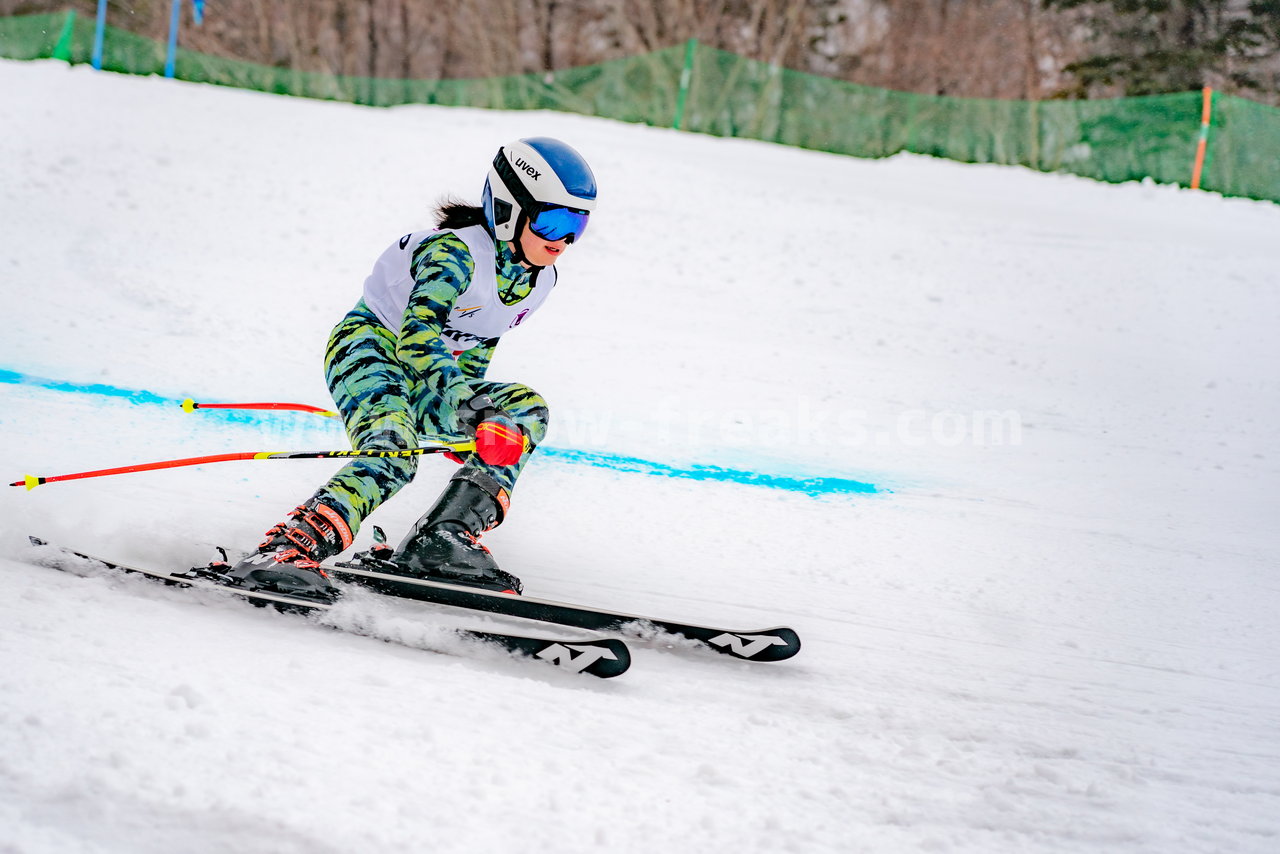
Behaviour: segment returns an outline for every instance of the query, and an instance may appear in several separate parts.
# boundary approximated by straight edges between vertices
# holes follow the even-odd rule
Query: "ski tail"
[[[627,672],[631,663],[630,650],[623,641],[612,638],[546,638],[469,628],[457,628],[449,631],[458,637],[504,650],[521,658],[554,666],[569,672],[585,674],[600,678],[613,678]],[[334,609],[334,604],[271,590],[239,588],[212,581],[198,569],[172,573],[124,564],[74,550],[52,545],[38,537],[28,537],[31,545],[54,550],[62,556],[100,564],[114,571],[141,576],[174,587],[213,591],[288,613],[317,614]],[[355,629],[324,623],[327,628],[359,635],[364,633]],[[376,634],[367,634],[381,640],[389,640]]]

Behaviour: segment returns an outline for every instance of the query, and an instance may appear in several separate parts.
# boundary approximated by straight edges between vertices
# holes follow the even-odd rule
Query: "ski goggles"
[[[542,239],[553,242],[563,239],[570,243],[580,239],[585,231],[589,216],[589,211],[557,205],[544,205],[531,214],[528,221],[530,231]]]

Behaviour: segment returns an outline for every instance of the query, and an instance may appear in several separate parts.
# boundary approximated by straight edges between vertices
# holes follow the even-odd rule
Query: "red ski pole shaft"
[[[279,402],[236,403],[199,403],[188,397],[182,404],[182,409],[189,414],[197,409],[261,410],[294,411],[310,413],[326,417],[338,417],[337,412],[306,404]]]
[[[251,452],[220,454],[163,461],[46,477],[27,475],[21,480],[8,484],[14,487],[24,487],[29,491],[40,485],[64,481],[108,476],[238,460],[347,458],[360,457],[384,458],[393,457],[406,457],[449,452],[463,453],[474,450],[474,441],[465,441],[392,451],[370,450],[346,450],[311,452]]]

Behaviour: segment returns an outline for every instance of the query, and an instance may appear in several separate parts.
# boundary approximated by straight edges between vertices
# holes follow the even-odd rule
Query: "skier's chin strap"
[[[534,264],[526,257],[520,241],[520,236],[527,222],[527,216],[522,208],[522,210],[517,219],[514,239],[508,243],[512,248],[512,256],[515,261],[525,266],[532,271],[540,271],[542,267]]]

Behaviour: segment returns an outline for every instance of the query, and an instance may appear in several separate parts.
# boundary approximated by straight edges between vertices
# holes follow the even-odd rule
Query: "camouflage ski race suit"
[[[471,282],[477,261],[495,263],[499,297],[504,305],[514,305],[529,296],[536,282],[537,269],[529,270],[515,261],[510,245],[499,241],[495,259],[475,259],[462,239],[448,230],[431,234],[413,250],[410,270],[414,281],[400,331],[388,329],[363,299],[332,329],[325,360],[327,381],[354,449],[393,450],[417,447],[439,437],[465,435],[455,415],[475,395],[484,394],[513,418],[528,438],[525,451],[515,465],[497,466],[484,463],[476,453],[465,454],[461,475],[497,491],[509,493],[537,444],[544,438],[548,421],[547,403],[532,389],[517,383],[490,382],[483,378],[499,339],[491,338],[463,351],[454,351],[441,336],[457,300]],[[418,457],[354,458],[316,493],[316,498],[342,513],[354,534],[361,521],[415,477]],[[498,500],[505,506],[508,496],[499,493]]]

